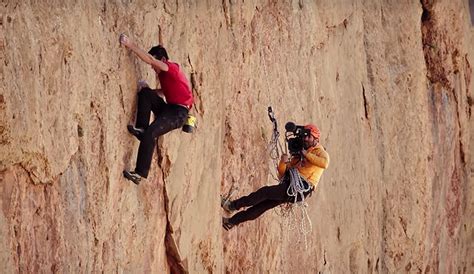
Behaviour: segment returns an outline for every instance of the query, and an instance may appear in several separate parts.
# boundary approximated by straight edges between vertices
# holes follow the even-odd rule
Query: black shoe
[[[132,125],[127,125],[127,128],[130,134],[134,135],[137,139],[141,140],[142,135],[145,131],[145,130],[141,128],[137,128]]]
[[[138,174],[132,171],[123,170],[123,176],[127,179],[138,185],[140,182],[142,177]]]
[[[222,223],[223,227],[227,232],[229,230],[235,225],[230,222],[230,218],[223,217],[222,219]]]
[[[232,204],[232,200],[231,202],[230,198],[221,197],[221,207],[229,214],[231,214],[236,210]]]

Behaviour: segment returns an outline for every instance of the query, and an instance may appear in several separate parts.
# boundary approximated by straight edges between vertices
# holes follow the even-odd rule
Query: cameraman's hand
[[[286,154],[282,154],[281,156],[281,160],[279,161],[284,162],[286,162],[284,163],[288,162],[288,155]]]

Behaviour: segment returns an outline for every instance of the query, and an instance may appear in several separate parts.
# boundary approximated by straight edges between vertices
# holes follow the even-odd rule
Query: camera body
[[[304,148],[304,138],[309,135],[310,135],[310,131],[309,129],[305,129],[304,126],[298,125],[292,122],[288,122],[287,124],[286,122],[285,128],[286,132],[285,137],[288,144],[288,149],[291,155],[299,155]]]

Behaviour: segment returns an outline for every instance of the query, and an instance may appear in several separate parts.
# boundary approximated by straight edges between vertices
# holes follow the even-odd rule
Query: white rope
[[[311,187],[308,183],[304,184],[302,179],[297,169],[295,168],[289,168],[288,172],[290,176],[290,185],[287,190],[287,195],[291,197],[294,197],[294,202],[292,203],[297,203],[298,199],[298,195],[301,199],[301,202],[304,203],[304,193],[310,191]]]
[[[312,230],[312,224],[306,209],[307,205],[304,201],[304,193],[311,190],[311,186],[308,184],[305,186],[297,169],[293,168],[289,169],[290,177],[290,185],[287,191],[288,196],[293,197],[295,202],[280,206],[280,215],[285,217],[286,215],[288,236],[289,237],[289,232],[295,230],[299,226],[298,240],[298,244],[301,240],[301,236],[304,240],[306,250],[308,246],[307,241],[307,236]],[[280,135],[277,129],[274,129],[268,147],[270,156],[275,166],[277,166],[280,158],[280,152],[283,153],[282,145],[279,139]],[[269,95],[270,93],[270,86],[268,80],[268,75],[264,47],[262,47],[260,54],[262,59],[265,83]],[[297,205],[297,208],[301,209],[300,225],[298,226],[298,220],[293,205]],[[272,172],[272,177],[276,180],[282,183],[283,179],[281,181],[275,177]],[[285,145],[285,154],[288,154],[287,146]],[[297,203],[298,195],[301,197],[301,201]]]
[[[273,94],[271,93],[270,92],[270,86],[268,80],[268,74],[266,64],[266,60],[264,50],[262,49],[260,53],[263,60],[264,75],[265,80],[266,84],[267,91],[268,93],[266,94]],[[270,96],[270,100],[271,102],[271,98]]]
[[[280,156],[283,152],[283,148],[282,144],[280,140],[280,134],[277,128],[274,128],[272,134],[268,147],[269,153],[274,165],[274,166],[278,166]],[[271,94],[270,90],[270,86],[268,78],[269,78],[266,62],[266,58],[265,47],[262,47],[260,54],[261,60],[262,58],[264,76],[262,77],[265,79],[266,89],[267,90],[266,94]],[[271,172],[272,177],[276,182],[280,180]],[[287,154],[287,148],[288,147],[284,146],[285,150],[284,154]],[[271,95],[270,95],[270,103],[272,100]],[[273,115],[273,119],[277,119],[274,117]],[[275,122],[271,121],[273,122],[275,127]]]
[[[312,230],[312,223],[306,209],[307,205],[305,202],[304,193],[311,190],[311,186],[307,183],[305,185],[297,169],[296,168],[292,168],[288,170],[290,178],[290,185],[287,190],[287,196],[294,197],[294,201],[288,211],[287,226],[287,231],[289,232],[298,229],[299,232],[297,242],[304,241],[306,250],[308,245],[307,240],[307,236]],[[301,216],[298,218],[296,210],[300,209]],[[300,197],[300,201],[298,201],[298,197]]]
[[[275,166],[279,165],[278,164],[281,153],[283,153],[283,148],[282,144],[280,141],[280,134],[277,128],[274,128],[268,147],[271,159],[272,159]],[[270,86],[268,78],[269,78],[266,62],[266,58],[265,47],[262,46],[260,52],[260,56],[262,60],[264,76],[262,77],[265,79],[266,89],[267,90],[266,94],[273,94],[270,91]],[[280,180],[275,177],[272,173],[272,177],[278,181]],[[287,154],[287,148],[285,145],[285,151],[284,153]],[[270,103],[272,97],[270,96]],[[277,119],[274,117],[273,115],[273,119]],[[260,40],[260,44],[262,44],[261,42]]]
[[[280,151],[279,153],[277,142],[278,144],[278,137],[275,132],[273,132],[272,137],[268,145],[268,147],[269,153],[273,163],[273,166],[277,166],[279,160],[278,160],[280,156]],[[271,172],[270,174],[275,181],[279,181],[279,180],[275,174],[273,173],[275,172]]]

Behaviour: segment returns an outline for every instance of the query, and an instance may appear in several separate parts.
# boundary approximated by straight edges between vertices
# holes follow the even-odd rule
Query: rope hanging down
[[[305,188],[298,172],[295,168],[293,171],[290,171],[290,186],[287,190],[287,194],[291,197],[295,197],[293,203],[284,204],[280,206],[280,211],[279,215],[283,217],[287,217],[287,231],[289,232],[297,228],[299,223],[298,243],[303,236],[304,240],[306,250],[307,248],[307,236],[312,230],[312,224],[306,209],[307,205],[304,201],[304,192],[310,189]],[[282,145],[279,139],[280,135],[277,122],[271,106],[268,106],[268,115],[273,125],[273,131],[271,139],[268,146],[270,156],[274,163],[274,166],[277,166],[280,159],[280,153],[283,153]],[[270,87],[268,79],[269,77],[267,69],[264,48],[262,48],[260,55],[263,60],[263,69],[266,88],[270,93]],[[299,219],[296,215],[295,208],[301,208],[301,216]],[[284,153],[288,154],[287,144],[284,145],[285,150]],[[275,177],[272,172],[272,177],[277,181],[283,182]],[[301,197],[301,202],[297,202],[298,196],[299,194]]]
[[[290,232],[296,230],[300,233],[296,233],[297,235],[296,243],[301,243],[299,242],[304,241],[305,249],[309,248],[308,247],[308,242],[307,235],[312,232],[312,223],[306,210],[307,204],[299,203],[298,202],[297,206],[292,206],[288,207],[286,213],[283,217],[286,217],[285,222],[286,229],[288,233],[287,238],[289,240]]]
[[[292,168],[288,170],[290,177],[290,185],[287,190],[287,195],[294,198],[294,202],[290,204],[292,205],[288,210],[288,224],[287,222],[288,231],[294,230],[298,228],[298,222],[299,226],[298,242],[303,238],[305,245],[306,250],[307,248],[307,236],[312,230],[312,223],[306,209],[307,205],[305,201],[304,193],[310,191],[311,187],[307,182],[306,187],[297,169],[296,168]],[[301,217],[299,218],[294,210],[301,209]],[[298,197],[300,197],[300,201],[298,201]]]

